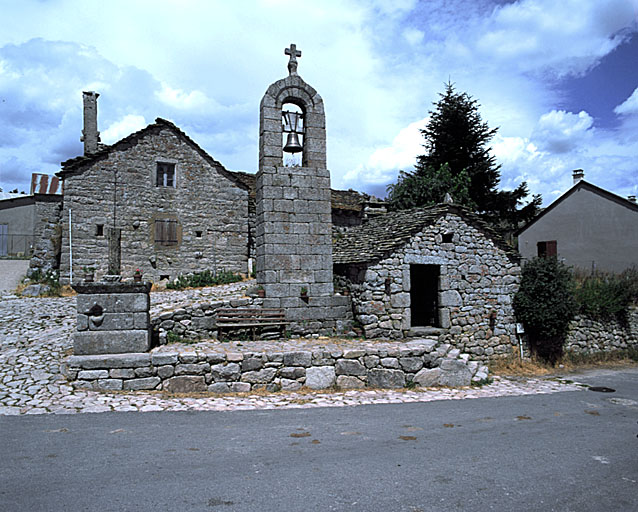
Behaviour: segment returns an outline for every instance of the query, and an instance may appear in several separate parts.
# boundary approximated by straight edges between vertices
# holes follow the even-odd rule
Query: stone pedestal
[[[99,283],[82,283],[72,286],[77,293],[77,330],[74,334],[74,355],[131,353],[147,352],[151,346],[151,336],[149,312],[151,283],[111,283],[101,282]]]

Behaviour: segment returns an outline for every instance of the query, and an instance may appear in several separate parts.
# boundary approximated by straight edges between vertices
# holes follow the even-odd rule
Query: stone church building
[[[332,191],[326,161],[326,125],[322,97],[297,74],[297,58],[302,54],[293,46],[285,52],[290,56],[288,76],[270,85],[260,104],[259,169],[255,175],[227,170],[170,121],[162,119],[108,147],[100,144],[97,128],[97,93],[84,93],[84,155],[63,162],[59,175],[64,181],[61,270],[62,279],[78,281],[82,266],[96,267],[98,278],[108,272],[109,239],[120,240],[122,277],[130,277],[137,268],[153,282],[194,271],[224,269],[246,274],[254,269],[258,284],[265,289],[264,307],[284,308],[288,320],[308,332],[345,332],[355,321],[367,336],[398,339],[431,333],[478,357],[509,352],[516,339],[511,302],[521,275],[516,254],[487,226],[465,209],[451,204],[386,214],[384,204],[356,191]],[[285,152],[300,154],[298,165],[283,165]]]

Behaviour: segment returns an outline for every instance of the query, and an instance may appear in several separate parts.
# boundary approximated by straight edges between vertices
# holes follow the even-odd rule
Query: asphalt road
[[[617,389],[613,394],[585,391],[529,396],[335,408],[266,411],[126,413],[0,417],[0,509],[4,511],[332,511],[485,511],[638,511],[638,367],[619,371],[595,372],[575,380]]]

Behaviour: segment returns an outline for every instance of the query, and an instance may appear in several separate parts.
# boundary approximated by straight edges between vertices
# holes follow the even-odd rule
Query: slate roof
[[[180,138],[186,142],[210,164],[215,167],[222,174],[237,184],[242,188],[247,189],[247,187],[244,183],[236,174],[226,170],[222,164],[215,160],[183,131],[170,121],[161,118],[157,118],[154,123],[150,124],[144,128],[125,137],[112,145],[102,145],[97,152],[87,155],[82,155],[62,162],[62,170],[56,174],[63,178],[70,174],[80,173],[90,164],[108,156],[112,151],[125,149],[147,135],[164,128],[168,128]]]
[[[511,261],[518,262],[519,257],[517,252],[505,243],[502,237],[477,216],[465,208],[457,205],[441,204],[435,206],[392,212],[372,218],[368,222],[336,235],[333,241],[333,264],[369,263],[388,257],[410,241],[412,237],[437,221],[441,216],[450,213],[460,216],[465,222],[478,229],[494,242],[496,246],[503,250]]]

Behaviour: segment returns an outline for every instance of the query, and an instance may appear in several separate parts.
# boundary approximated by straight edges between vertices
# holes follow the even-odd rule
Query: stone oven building
[[[389,213],[372,219],[358,228],[335,234],[333,259],[340,286],[348,289],[352,296],[355,319],[362,327],[366,336],[399,339],[416,335],[434,334],[464,352],[480,357],[509,353],[517,342],[512,301],[520,280],[520,269],[516,253],[482,221],[463,207],[450,204]]]

